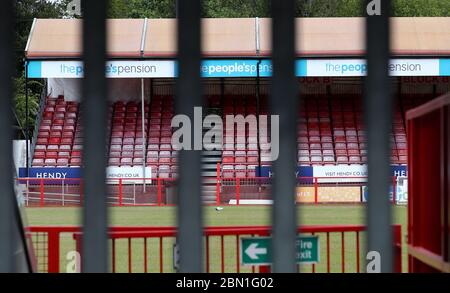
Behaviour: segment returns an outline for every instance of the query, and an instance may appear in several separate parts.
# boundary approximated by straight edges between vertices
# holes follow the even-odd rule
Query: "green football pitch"
[[[365,223],[365,205],[305,205],[298,208],[298,223],[304,225],[356,225]],[[176,209],[172,207],[110,207],[109,212],[109,226],[176,226]],[[214,207],[204,207],[204,226],[235,226],[270,225],[271,206],[225,206],[223,210],[217,212]],[[26,208],[27,222],[29,226],[72,226],[81,224],[81,208],[63,207],[52,208]],[[356,239],[355,233],[345,233],[345,272],[352,272],[356,271]],[[332,233],[330,237],[330,260],[332,272],[341,272],[342,254],[340,233]],[[392,220],[394,224],[400,224],[402,228],[403,271],[406,271],[407,263],[405,249],[407,211],[406,207],[396,206],[392,208],[393,214]],[[224,245],[225,272],[235,272],[237,263],[236,254],[236,237],[225,237]],[[160,265],[159,250],[159,238],[147,241],[148,254],[147,260],[149,272],[159,272]],[[142,252],[144,248],[143,239],[133,239],[132,244],[132,272],[143,272],[144,257]],[[128,271],[128,245],[127,240],[118,240],[116,247],[116,271],[121,272]],[[220,236],[210,239],[210,272],[221,272]],[[63,234],[61,238],[60,267],[65,272],[68,262],[66,258],[67,253],[75,248],[73,236],[69,234]],[[173,272],[173,238],[164,239],[163,267],[165,272]],[[324,235],[319,235],[321,260],[315,267],[316,272],[326,272],[326,244]],[[360,237],[361,251],[361,270],[364,270],[364,262],[365,232]],[[311,265],[302,265],[301,270],[306,272],[312,270]],[[241,272],[251,271],[250,267],[241,266]],[[38,261],[39,269],[44,271],[43,262]]]

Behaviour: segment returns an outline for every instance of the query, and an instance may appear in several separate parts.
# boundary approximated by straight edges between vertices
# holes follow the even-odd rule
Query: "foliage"
[[[14,84],[14,88],[15,92],[13,104],[18,122],[19,126],[20,126],[24,132],[26,128],[26,101],[25,84],[25,80],[24,76],[19,76],[21,77],[16,78]],[[34,80],[28,81],[29,93],[29,118],[28,125],[29,133],[31,136],[34,126],[35,120],[39,110],[39,100],[43,85],[39,82]]]
[[[109,16],[117,18],[171,18],[176,16],[176,0],[111,0]],[[237,18],[242,17],[270,17],[270,0],[203,0],[203,17],[212,17],[210,18],[225,17]],[[363,15],[363,5],[366,0],[296,0],[297,4],[296,17],[354,17]],[[393,16],[418,16],[437,16],[446,17],[450,16],[450,0],[392,0],[393,12]]]

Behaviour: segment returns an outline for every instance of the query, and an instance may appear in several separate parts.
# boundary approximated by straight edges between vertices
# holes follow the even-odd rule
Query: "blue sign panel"
[[[258,60],[206,60],[202,62],[201,69],[201,73],[202,77],[208,78],[237,77],[257,77],[258,67]],[[260,77],[270,77],[272,74],[272,65],[270,60],[262,60],[259,66]]]
[[[391,166],[392,174],[392,176],[399,177],[406,177],[408,176],[408,172],[406,164],[401,166]]]
[[[66,184],[78,184],[80,180],[65,180],[68,179],[77,179],[81,178],[81,168],[77,167],[72,168],[64,167],[57,168],[55,167],[34,167],[28,169],[29,173],[27,177],[27,168],[19,168],[19,178],[30,178],[45,179],[43,184],[59,184],[63,182]],[[32,184],[40,184],[40,180],[30,180],[29,183]],[[25,183],[23,180],[21,183]]]
[[[204,59],[200,67],[201,74],[203,78],[258,77],[258,63],[259,61],[259,77],[268,77],[272,75],[273,67],[270,59],[233,59]],[[108,78],[173,78],[177,76],[178,68],[175,60],[111,60],[106,62],[105,73]],[[366,60],[362,59],[297,59],[295,65],[295,73],[297,77],[340,77],[365,76],[367,72]],[[389,68],[390,76],[450,76],[450,59],[392,59]],[[29,78],[82,78],[84,70],[82,61],[68,60],[50,60],[44,61],[32,60],[27,63]]]
[[[298,166],[297,169],[296,173],[296,177],[313,177],[313,167],[309,166]],[[260,167],[256,167],[256,173],[258,177],[273,177],[272,167],[270,166],[262,166]]]
[[[440,59],[440,63],[439,70],[440,70],[439,75],[442,76],[450,76],[450,59]]]

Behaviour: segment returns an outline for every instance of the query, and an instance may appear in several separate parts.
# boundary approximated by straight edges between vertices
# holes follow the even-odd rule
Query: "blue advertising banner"
[[[399,177],[407,177],[408,175],[408,173],[407,166],[391,166],[392,174],[392,176]]]
[[[58,179],[77,179],[81,178],[81,168],[77,167],[71,167],[73,168],[65,167],[34,167],[29,169],[29,173],[27,177],[27,168],[19,168],[19,178],[29,178],[46,179],[43,184],[59,184],[63,181]],[[64,183],[67,184],[78,184],[80,180],[65,180]],[[28,184],[40,184],[40,180],[31,180]],[[20,183],[25,183],[24,181]]]
[[[344,77],[365,76],[367,72],[366,60],[362,59],[296,59],[295,71],[296,77]],[[105,73],[108,78],[155,78],[159,77],[172,78],[177,77],[177,63],[173,60],[108,60],[105,67]],[[205,78],[250,77],[256,77],[258,73],[258,59],[204,59],[200,67],[201,75]],[[389,70],[390,76],[450,76],[450,59],[411,59],[400,58],[391,60]],[[50,60],[44,61],[32,60],[27,63],[29,78],[83,78],[84,68],[82,61],[66,60]],[[262,59],[259,65],[259,77],[271,77],[273,69],[271,59]]]
[[[366,177],[367,175],[367,165],[344,165],[342,166],[298,166],[296,174],[297,177],[319,177],[323,179],[328,177],[332,178],[330,180],[339,178]],[[262,168],[256,167],[256,175],[259,177],[273,177],[272,166],[260,166]],[[399,177],[407,177],[407,166],[391,166],[392,176]],[[342,178],[338,180],[342,183]]]
[[[28,177],[26,173],[26,168],[19,168],[19,177],[24,178],[22,177],[37,178],[58,179],[77,178],[81,178],[81,168],[77,167],[68,168],[62,167],[55,168],[51,167],[32,167],[34,168],[29,168],[29,172]]]
[[[296,177],[313,177],[313,167],[311,166],[298,166],[297,169],[296,173]],[[258,177],[273,177],[272,167],[270,166],[262,166],[260,167],[256,167],[256,173]]]

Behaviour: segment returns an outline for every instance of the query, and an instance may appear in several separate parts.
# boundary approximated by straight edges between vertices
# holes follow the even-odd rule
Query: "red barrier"
[[[111,242],[111,272],[118,272],[173,272],[173,266],[169,265],[172,252],[172,245],[176,240],[176,227],[111,227],[108,234]],[[345,272],[350,271],[361,272],[361,256],[364,260],[360,247],[360,234],[366,230],[365,226],[359,225],[322,225],[318,226],[303,226],[298,228],[297,233],[319,235],[321,245],[325,245],[326,257],[320,257],[327,262],[314,265],[301,265],[301,271],[309,270],[313,272]],[[205,268],[206,272],[256,272],[256,267],[243,266],[240,262],[240,237],[271,236],[271,230],[270,226],[244,226],[240,227],[204,227],[205,245],[204,249]],[[39,272],[61,272],[60,265],[62,260],[66,259],[64,253],[68,253],[67,242],[71,237],[74,241],[71,246],[80,251],[81,229],[77,227],[42,227],[27,227],[27,234],[32,237],[36,255]],[[394,272],[402,272],[402,258],[401,225],[393,225],[394,239]],[[260,272],[270,272],[270,267],[262,266],[258,268]],[[61,247],[61,239],[64,234],[73,236],[69,237],[65,236],[65,244]],[[332,252],[338,253],[338,257],[332,255]]]
[[[318,202],[318,178],[314,178],[314,203],[317,204]]]
[[[157,189],[158,195],[157,193],[158,201],[157,203],[159,207],[160,206],[162,205],[162,200],[161,185],[161,178],[158,178],[157,185]]]
[[[216,205],[219,206],[220,206],[220,181],[221,177],[220,172],[220,162],[217,162],[216,175]]]
[[[122,183],[122,179],[123,178],[119,179],[119,206],[122,206],[123,202],[123,196]]]
[[[44,205],[44,182],[42,178],[40,181],[40,207],[43,207]]]
[[[236,205],[239,205],[240,197],[240,180],[238,177],[236,180]]]
[[[174,200],[168,198],[166,192],[177,183],[175,178],[119,178],[106,180],[108,184],[107,193],[108,203],[114,206],[159,206],[174,205]],[[361,202],[362,194],[361,187],[366,185],[367,177],[299,177],[297,185],[297,203],[309,203],[313,204],[338,202],[343,203],[352,203]],[[26,188],[23,194],[26,204],[30,206],[82,205],[82,180],[69,178],[65,179],[35,178],[18,178],[18,182],[24,184]],[[263,177],[252,177],[222,178],[220,172],[220,166],[218,163],[216,183],[216,206],[232,204],[249,204],[248,200],[266,200],[269,205],[271,198],[271,178]],[[393,177],[393,197],[396,197],[397,177]],[[142,187],[145,180],[146,188]],[[396,204],[395,199],[392,204]]]

